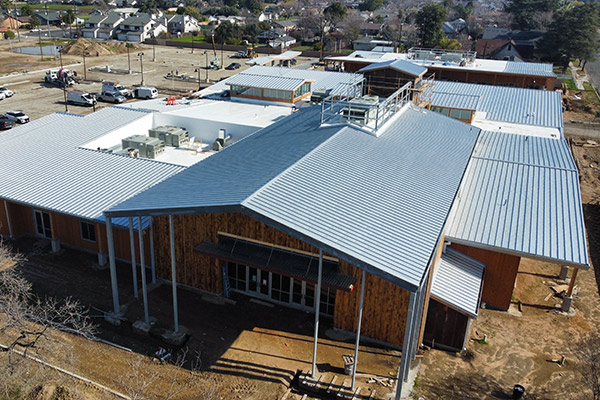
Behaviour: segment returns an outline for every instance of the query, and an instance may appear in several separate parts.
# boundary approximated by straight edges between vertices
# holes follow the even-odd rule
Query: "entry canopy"
[[[318,275],[318,257],[266,245],[255,243],[241,239],[224,236],[220,236],[219,243],[203,242],[194,249],[198,252],[207,255],[216,257],[222,260],[247,265],[294,278],[316,283]],[[352,291],[356,280],[354,277],[345,275],[338,272],[337,263],[330,260],[324,259],[323,264],[322,283],[327,286],[346,291]]]
[[[431,290],[431,296],[437,300],[456,310],[473,318],[477,317],[481,295],[482,285],[485,268],[484,264],[469,257],[451,248],[447,248],[445,252],[443,253],[438,266],[434,274]]]

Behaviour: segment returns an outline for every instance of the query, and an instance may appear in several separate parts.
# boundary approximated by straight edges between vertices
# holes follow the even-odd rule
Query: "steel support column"
[[[357,328],[355,345],[354,358],[354,362],[352,376],[352,385],[351,387],[353,391],[355,388],[356,373],[357,365],[358,352],[359,348],[360,336],[362,317],[363,308],[364,300],[364,296],[366,276],[366,272],[363,268],[362,274],[361,285],[360,301],[358,317],[358,324]]]
[[[319,323],[320,305],[320,301],[322,278],[322,273],[323,255],[322,250],[319,250],[318,275],[316,292],[315,299],[315,324],[314,333],[313,356],[311,374],[313,378],[316,376],[316,367],[317,347],[318,337]]]
[[[134,296],[137,300],[138,298],[137,274],[136,264],[135,249],[134,231],[133,222],[133,218],[129,216],[129,230],[130,242],[131,262],[133,282],[133,289]]]
[[[113,310],[115,314],[119,314],[120,310],[117,279],[116,265],[113,236],[112,225],[111,217],[106,217],[106,222],[107,240],[110,272],[111,282],[113,301]]]
[[[145,257],[144,250],[143,230],[142,221],[142,217],[138,216],[138,231],[140,251],[140,262],[141,270],[142,288],[142,292],[144,311],[144,322],[148,325],[150,322],[149,317],[146,278],[145,264],[144,255]]]
[[[8,208],[7,202],[8,201],[4,200],[4,206],[7,219],[8,228],[9,232],[9,237],[12,238],[13,238],[13,234],[10,216]]]
[[[412,329],[412,325],[414,321],[412,316],[416,299],[416,293],[410,291],[410,296],[407,315],[404,333],[404,337],[402,351],[401,362],[398,373],[397,380],[397,385],[396,389],[395,400],[400,400],[401,398],[402,387],[404,382],[405,370],[409,369],[411,358],[409,354],[410,340],[411,333]]]
[[[156,284],[156,279],[155,258],[154,250],[153,223],[153,217],[149,217],[149,235],[151,264],[151,274],[152,284]]]
[[[177,289],[176,267],[175,246],[174,231],[174,227],[173,216],[169,215],[170,240],[171,260],[171,269],[172,291],[173,300],[174,322],[174,333],[179,333],[178,312]]]

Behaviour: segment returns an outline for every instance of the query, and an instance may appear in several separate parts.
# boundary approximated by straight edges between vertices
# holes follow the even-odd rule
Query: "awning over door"
[[[259,244],[235,238],[220,236],[219,243],[203,242],[194,249],[200,253],[215,257],[225,261],[233,262],[258,268],[310,282],[316,283],[318,274],[318,257],[294,252],[271,246]],[[338,263],[324,259],[323,266],[322,281],[323,285],[346,291],[352,291],[356,278],[338,272]]]
[[[434,275],[431,290],[431,296],[437,300],[458,311],[476,319],[478,312],[485,268],[484,264],[469,257],[453,249],[448,247],[443,254]]]

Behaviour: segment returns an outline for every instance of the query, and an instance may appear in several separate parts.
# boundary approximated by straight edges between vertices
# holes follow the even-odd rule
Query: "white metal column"
[[[151,265],[151,274],[152,284],[156,283],[155,257],[154,250],[153,224],[153,217],[149,217],[150,221],[149,222],[149,234]]]
[[[8,228],[9,232],[9,237],[12,238],[13,238],[13,234],[11,221],[9,212],[7,202],[8,201],[4,200],[4,206],[7,219]]]
[[[140,251],[141,278],[142,280],[142,292],[144,311],[144,323],[149,324],[148,298],[147,293],[147,288],[146,279],[144,246],[143,234],[142,217],[138,215],[138,231]]]
[[[113,309],[115,314],[119,314],[120,310],[117,279],[116,266],[114,246],[112,226],[112,222],[110,217],[106,217],[107,242],[108,248],[109,263],[111,282],[113,301]]]
[[[413,321],[413,313],[416,300],[416,295],[414,292],[410,292],[410,296],[407,315],[405,327],[403,344],[402,351],[401,362],[398,373],[395,400],[400,400],[403,383],[405,380],[405,370],[409,369],[411,358],[409,349],[410,347],[410,340]]]
[[[133,282],[133,287],[134,296],[137,300],[138,298],[137,274],[136,264],[135,249],[134,231],[133,222],[133,218],[129,216],[129,228],[130,244],[131,262]]]
[[[171,261],[171,273],[173,302],[174,318],[174,332],[179,333],[178,312],[177,291],[176,268],[175,246],[174,231],[174,227],[173,216],[169,214],[170,239]]]
[[[319,324],[320,304],[320,300],[322,277],[322,269],[323,259],[322,250],[319,250],[318,275],[316,291],[315,296],[315,321],[314,336],[313,355],[311,375],[314,378],[316,374],[316,366],[317,348],[318,336]]]
[[[358,323],[356,337],[354,357],[354,361],[352,377],[352,385],[351,387],[353,391],[355,389],[356,371],[358,354],[360,338],[361,324],[363,308],[364,300],[364,296],[366,275],[366,271],[363,269],[362,273],[361,288],[360,301],[358,319]]]

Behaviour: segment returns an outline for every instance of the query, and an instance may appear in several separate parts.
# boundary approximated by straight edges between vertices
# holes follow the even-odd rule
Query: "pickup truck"
[[[97,99],[101,101],[116,103],[122,103],[127,100],[126,99],[125,97],[117,93],[113,92],[103,92],[97,96]]]

